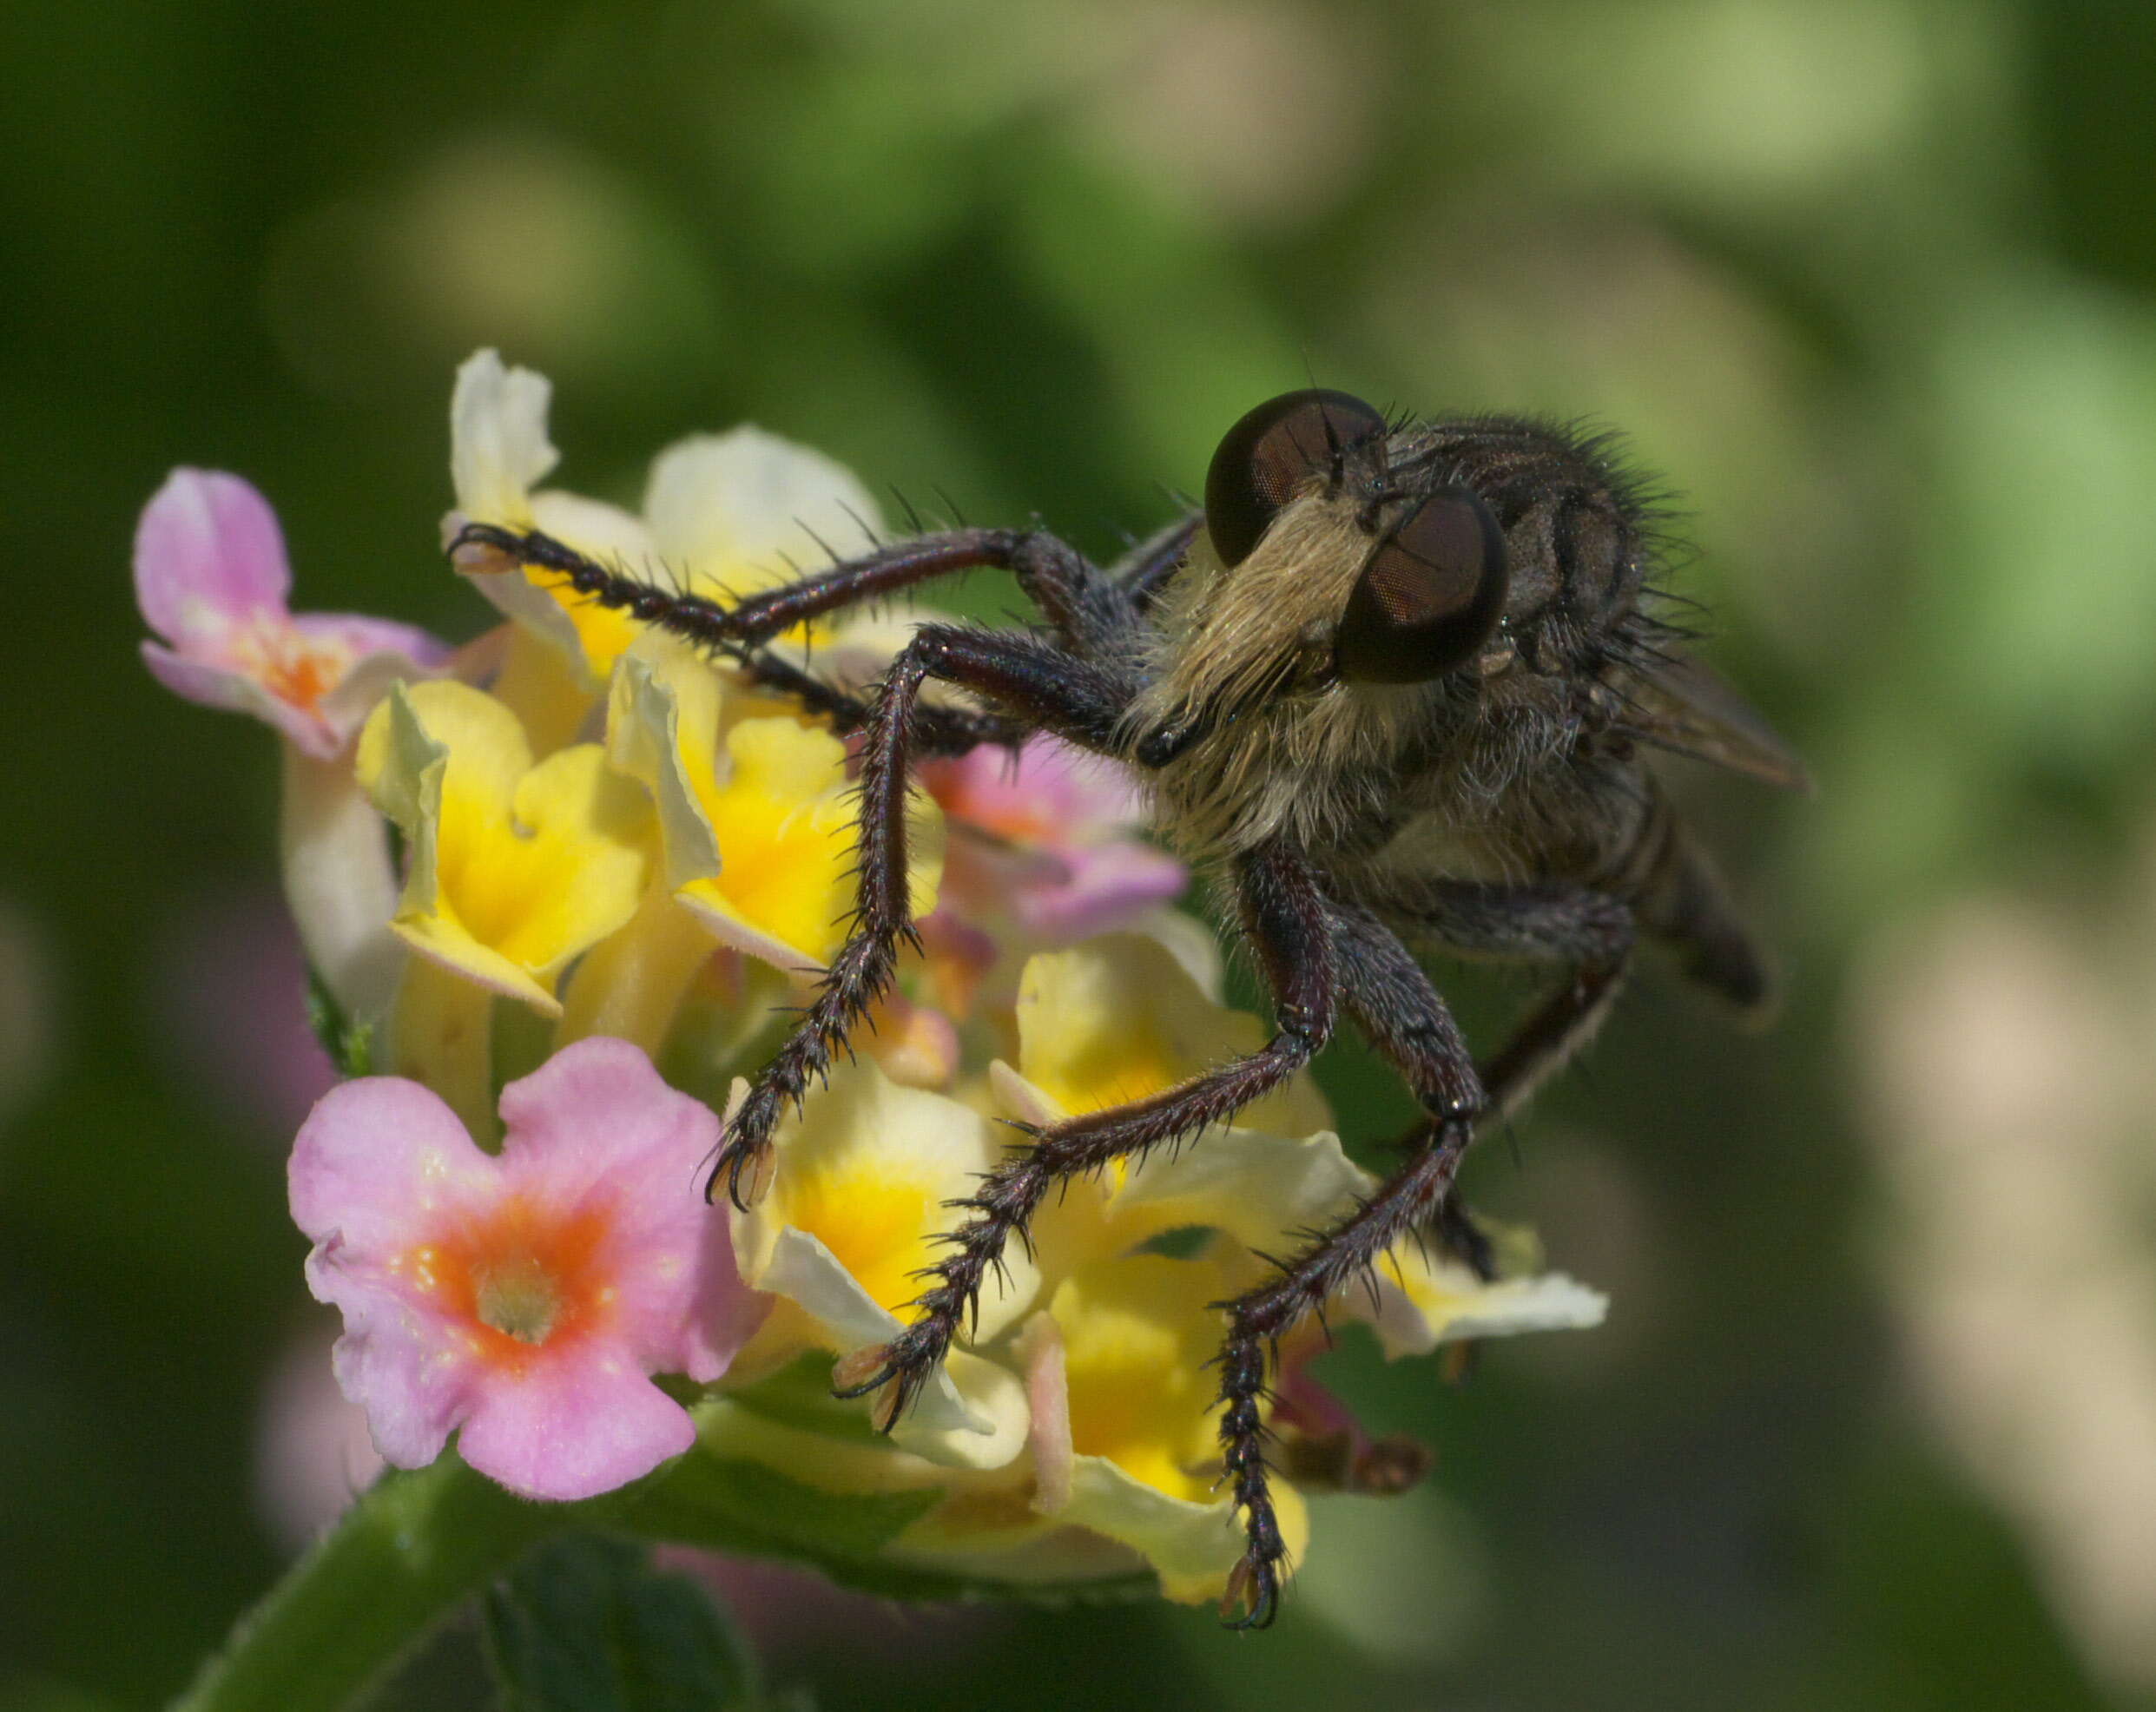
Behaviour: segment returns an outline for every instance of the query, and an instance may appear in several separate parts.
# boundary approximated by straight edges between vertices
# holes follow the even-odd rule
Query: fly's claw
[[[843,1400],[871,1396],[870,1419],[875,1430],[887,1435],[907,1412],[936,1369],[933,1357],[925,1359],[903,1335],[888,1342],[863,1347],[839,1360],[832,1372],[832,1395]]]
[[[1223,1623],[1237,1630],[1262,1630],[1270,1626],[1278,1611],[1281,1596],[1276,1560],[1268,1558],[1255,1544],[1232,1570],[1218,1608]]]
[[[587,566],[590,562],[564,544],[537,530],[519,530],[493,524],[466,521],[448,545],[448,555],[458,570],[473,574],[501,575],[529,566],[567,575]]]
[[[768,1193],[776,1175],[775,1150],[768,1140],[729,1141],[722,1149],[704,1186],[707,1204],[717,1199],[720,1183],[724,1181],[728,1197],[737,1210],[746,1214],[762,1201]]]

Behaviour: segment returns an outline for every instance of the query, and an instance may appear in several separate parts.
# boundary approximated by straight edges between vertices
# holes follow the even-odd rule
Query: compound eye
[[[1503,612],[1507,582],[1505,539],[1498,523],[1477,495],[1464,487],[1441,489],[1420,502],[1373,550],[1349,598],[1335,639],[1335,668],[1341,679],[1358,682],[1401,684],[1426,682],[1463,664],[1491,635]]]
[[[1342,454],[1385,433],[1385,419],[1367,403],[1336,390],[1311,389],[1281,395],[1247,412],[1224,436],[1210,465],[1203,494],[1206,524],[1216,550],[1224,566],[1238,565],[1255,549],[1281,509],[1313,474],[1336,471]]]

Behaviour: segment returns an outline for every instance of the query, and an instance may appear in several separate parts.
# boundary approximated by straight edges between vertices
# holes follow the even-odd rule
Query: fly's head
[[[1249,720],[1424,724],[1529,710],[1559,725],[1578,716],[1605,664],[1638,640],[1642,574],[1650,543],[1645,510],[1600,444],[1543,425],[1497,417],[1435,424],[1392,421],[1347,393],[1314,389],[1276,398],[1244,416],[1221,441],[1205,481],[1205,530],[1163,614],[1161,658],[1136,722],[1135,753],[1157,767]]]

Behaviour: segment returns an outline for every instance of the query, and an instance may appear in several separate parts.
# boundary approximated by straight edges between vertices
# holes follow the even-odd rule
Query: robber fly
[[[908,938],[906,776],[916,759],[1045,733],[1130,766],[1148,785],[1158,835],[1216,879],[1271,993],[1276,1030],[1261,1050],[1146,1098],[1040,1127],[966,1201],[901,1334],[838,1364],[841,1395],[868,1395],[887,1429],[937,1370],[989,1272],[1047,1195],[1070,1178],[1221,1123],[1306,1066],[1345,1016],[1399,1070],[1423,1110],[1403,1163],[1375,1194],[1230,1304],[1220,1365],[1223,1468],[1248,1534],[1229,1599],[1247,1625],[1274,1615],[1285,1552],[1269,1490],[1259,1405],[1276,1341],[1413,1228],[1428,1228],[1486,1271],[1487,1251],[1450,1192],[1477,1126],[1512,1107],[1582,1043],[1610,1006],[1640,938],[1671,947],[1689,976],[1745,1011],[1768,1002],[1764,960],[1641,756],[1643,746],[1695,755],[1786,787],[1803,783],[1801,766],[1737,695],[1684,655],[1648,596],[1661,544],[1654,509],[1603,439],[1528,419],[1392,420],[1347,393],[1310,389],[1270,399],[1232,426],[1210,464],[1202,511],[1168,527],[1107,572],[1041,529],[962,529],[894,543],[729,606],[659,588],[536,533],[469,524],[452,550],[469,570],[550,570],[585,596],[702,646],[860,736],[859,917],[809,1005],[733,1115],[710,1182],[745,1206],[769,1182],[772,1136],[883,991]],[[832,684],[763,646],[801,622],[977,565],[1010,570],[1041,616],[1025,630],[932,622],[917,629],[868,695]],[[1504,1045],[1479,1064],[1416,955],[1427,949],[1553,964],[1563,979]],[[932,680],[967,692],[967,706],[923,699]]]

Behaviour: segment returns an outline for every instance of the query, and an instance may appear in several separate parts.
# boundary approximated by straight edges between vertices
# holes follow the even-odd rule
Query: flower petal
[[[683,564],[696,583],[723,584],[737,594],[791,578],[794,568],[867,551],[877,544],[880,524],[876,502],[853,472],[824,454],[748,425],[722,434],[696,436],[674,444],[654,462],[643,508],[660,550],[669,561]]]
[[[1022,971],[1017,1005],[1020,1074],[1066,1112],[1078,1115],[1148,1096],[1263,1046],[1267,1030],[1256,1017],[1226,1009],[1208,998],[1178,958],[1153,936],[1122,932],[1100,937],[1066,951],[1035,955]],[[1283,1088],[1244,1109],[1238,1119],[1251,1128],[1285,1136],[1328,1128],[1330,1116],[1308,1074],[1299,1074]]]
[[[1056,885],[1024,887],[1012,899],[1013,913],[1021,929],[1038,940],[1064,943],[1132,925],[1147,910],[1180,897],[1190,881],[1185,865],[1166,853],[1132,840],[1118,840],[1095,846],[1065,850],[1066,877]]]
[[[551,985],[567,963],[633,917],[644,885],[649,807],[640,790],[610,770],[597,745],[559,750],[535,767],[521,728],[507,708],[470,686],[438,681],[393,692],[370,720],[359,745],[359,772],[376,802],[405,833],[410,854],[405,888],[394,925],[411,945],[466,977],[552,1015],[559,1013]]]
[[[776,1172],[770,1191],[747,1214],[735,1213],[736,1246],[746,1279],[758,1288],[774,1288],[760,1276],[781,1231],[793,1228],[812,1237],[880,1310],[892,1314],[907,1306],[920,1292],[919,1271],[936,1260],[952,1217],[947,1203],[968,1195],[1002,1155],[1002,1140],[987,1118],[944,1095],[894,1084],[872,1062],[834,1068],[827,1082],[776,1132]],[[1024,1254],[1012,1251],[981,1294],[975,1339],[985,1344],[1016,1320],[1038,1287],[1038,1274]],[[863,1321],[844,1349],[879,1340]]]
[[[1606,1296],[1559,1273],[1482,1282],[1461,1262],[1427,1254],[1418,1243],[1396,1246],[1374,1269],[1375,1292],[1355,1287],[1343,1294],[1335,1309],[1345,1317],[1367,1320],[1375,1329],[1388,1359],[1426,1353],[1446,1342],[1534,1331],[1587,1328],[1601,1324],[1609,1306]]]
[[[847,777],[844,746],[836,737],[785,718],[745,719],[726,734],[727,777],[702,799],[706,820],[716,833],[720,872],[682,886],[677,895],[722,941],[796,974],[822,967],[843,942],[855,899],[856,805]],[[909,797],[909,898],[916,919],[932,911],[942,864],[942,821],[931,800],[916,792]]]
[[[1073,1463],[1070,1499],[1057,1517],[1137,1550],[1157,1570],[1164,1597],[1180,1603],[1201,1603],[1217,1598],[1245,1546],[1231,1503],[1224,1498],[1204,1504],[1174,1497],[1136,1478],[1106,1458],[1079,1455]],[[1283,1482],[1275,1482],[1276,1508],[1283,1516],[1300,1508],[1299,1497]]]
[[[374,1444],[385,1458],[400,1467],[422,1466],[436,1456],[471,1396],[469,1353],[438,1314],[430,1309],[405,1258],[417,1221],[488,1198],[498,1185],[498,1167],[478,1149],[448,1107],[428,1089],[400,1078],[373,1078],[343,1084],[319,1102],[297,1136],[289,1167],[289,1192],[294,1221],[316,1246],[307,1257],[307,1275],[311,1294],[341,1310],[346,1327],[333,1356],[338,1380],[345,1393],[366,1411]]]
[[[1034,941],[1057,944],[1131,925],[1144,912],[1182,892],[1188,878],[1183,863],[1129,835],[1144,821],[1144,800],[1128,770],[1051,737],[1035,736],[1013,756],[986,746],[956,758],[927,763],[920,779],[950,818],[953,833],[946,906],[982,924],[1013,924]]]
[[[1165,1596],[1182,1602],[1217,1598],[1245,1545],[1232,1503],[1198,1470],[1215,1458],[1213,1389],[1200,1354],[1217,1339],[1217,1320],[1204,1304],[1223,1288],[1220,1274],[1210,1263],[1138,1255],[1088,1266],[1059,1287],[1047,1312],[1030,1325],[1021,1344],[1036,1417],[1032,1430],[1038,1470],[1037,1504],[1058,1523],[1082,1526],[1137,1551],[1155,1568]],[[1301,1498],[1286,1480],[1275,1477],[1272,1497],[1292,1554],[1299,1554],[1308,1531]],[[1064,1421],[1039,1419],[1062,1401]]]
[[[1249,1249],[1269,1254],[1290,1245],[1293,1234],[1322,1227],[1352,1208],[1356,1197],[1375,1189],[1375,1180],[1347,1157],[1335,1134],[1327,1130],[1301,1140],[1238,1128],[1204,1133],[1177,1150],[1156,1149],[1136,1164],[1110,1195],[1105,1215],[1131,1244],[1170,1229],[1203,1226],[1226,1231]]]
[[[899,1447],[942,1466],[982,1469],[1005,1466],[1019,1455],[1026,1444],[1028,1412],[1023,1387],[1005,1369],[963,1351],[953,1350],[889,1436]],[[791,1227],[779,1229],[759,1264],[745,1269],[756,1287],[784,1296],[803,1308],[841,1355],[885,1344],[903,1331],[903,1322],[869,1295],[818,1238]]]
[[[450,1432],[469,1408],[473,1393],[473,1363],[437,1318],[384,1291],[343,1287],[333,1241],[311,1255],[307,1276],[316,1298],[340,1308],[346,1329],[332,1350],[333,1373],[342,1393],[365,1412],[373,1446],[386,1462],[401,1468],[425,1467],[440,1453]]]
[[[198,647],[214,648],[230,627],[265,610],[282,618],[292,579],[280,526],[269,504],[248,482],[225,472],[182,468],[174,471],[143,510],[135,540],[134,574],[138,606],[150,627],[186,653]]]
[[[610,1247],[634,1257],[642,1286],[620,1303],[620,1333],[650,1371],[682,1372],[702,1383],[717,1378],[765,1316],[770,1304],[740,1283],[724,1218],[704,1202],[701,1169],[722,1142],[720,1120],[705,1104],[668,1086],[642,1050],[624,1041],[593,1037],[565,1047],[532,1073],[503,1089],[500,1105],[508,1134],[501,1156],[503,1169],[520,1175],[531,1194],[553,1205],[579,1206],[603,1196],[610,1209]]]
[[[459,1452],[471,1467],[522,1497],[572,1502],[620,1487],[691,1447],[696,1434],[689,1414],[611,1346],[593,1342],[576,1346],[530,1365],[518,1383],[491,1385],[476,1392],[458,1436]]]
[[[497,351],[484,348],[458,370],[451,409],[452,471],[458,510],[473,520],[520,526],[530,521],[529,492],[551,471],[559,458],[546,432],[551,385],[544,377],[527,369],[505,367]]]
[[[145,641],[139,645],[146,666],[160,684],[181,698],[200,705],[242,713],[261,720],[307,754],[326,761],[341,750],[346,734],[338,731],[320,713],[277,695],[252,670],[176,654],[155,642]]]
[[[674,639],[655,632],[639,639],[622,657],[610,683],[606,743],[611,765],[645,786],[657,807],[667,887],[672,891],[718,874],[721,860],[718,843],[697,781],[715,780],[720,701],[719,682],[706,663]]]
[[[405,1240],[411,1216],[494,1193],[499,1180],[499,1162],[479,1151],[450,1108],[432,1091],[417,1083],[397,1077],[372,1077],[340,1084],[318,1102],[297,1136],[287,1170],[292,1214],[301,1232],[318,1243],[339,1237],[340,1265],[384,1262]]]

